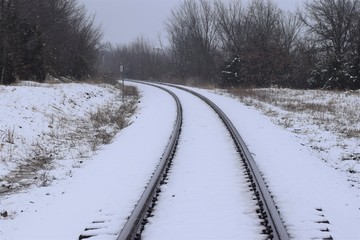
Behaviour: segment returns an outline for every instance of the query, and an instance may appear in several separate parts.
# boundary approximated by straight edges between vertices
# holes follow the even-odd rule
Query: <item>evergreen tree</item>
[[[235,56],[231,62],[227,63],[224,69],[221,74],[221,82],[224,87],[233,87],[241,85],[244,85],[244,82],[242,78],[241,77],[240,68],[241,62],[238,56]]]

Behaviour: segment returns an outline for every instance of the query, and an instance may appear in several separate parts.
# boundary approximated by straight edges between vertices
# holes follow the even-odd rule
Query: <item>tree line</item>
[[[120,77],[120,66],[123,65],[125,69],[126,78],[146,80],[155,80],[164,79],[170,71],[169,67],[171,67],[169,55],[165,52],[166,50],[160,47],[156,47],[148,41],[147,41],[145,37],[139,37],[130,43],[125,45],[119,45],[115,46],[108,43],[103,45],[100,51],[98,60],[99,72],[103,75],[110,77],[108,78]]]
[[[88,15],[84,7],[80,5],[76,0],[38,0],[34,1],[22,0],[0,0],[0,84],[8,84],[12,83],[18,79],[32,80],[42,82],[48,74],[55,77],[67,77],[75,79],[81,79],[95,72],[100,42],[102,35],[100,27],[95,25],[93,17]]]
[[[14,82],[17,78],[41,81],[48,75],[57,77],[64,76],[76,79],[84,79],[90,75],[99,74],[111,78],[120,76],[120,65],[125,66],[125,73],[128,78],[185,82],[200,84],[213,83],[226,87],[240,86],[249,87],[266,87],[273,86],[297,88],[349,89],[360,89],[360,0],[308,0],[295,12],[285,12],[272,0],[251,0],[247,5],[235,0],[229,3],[219,0],[184,0],[172,10],[166,25],[167,30],[168,44],[154,44],[141,37],[126,45],[100,44],[102,34],[100,27],[94,24],[94,18],[88,15],[84,7],[79,4],[77,0],[0,0],[0,84],[8,84]]]
[[[302,7],[295,12],[286,12],[280,9],[274,0],[252,0],[247,6],[238,1],[227,3],[222,1],[190,0],[185,0],[172,10],[171,15],[167,22],[167,32],[170,46],[159,48],[143,39],[138,39],[132,43],[125,46],[108,47],[102,51],[102,56],[110,63],[116,64],[111,72],[107,68],[108,73],[117,74],[118,64],[126,64],[128,71],[128,77],[143,79],[158,79],[175,80],[183,82],[205,83],[210,82],[225,86],[267,87],[272,86],[300,88],[347,89],[360,89],[360,0],[310,0],[304,3]],[[108,68],[109,64],[103,64]]]

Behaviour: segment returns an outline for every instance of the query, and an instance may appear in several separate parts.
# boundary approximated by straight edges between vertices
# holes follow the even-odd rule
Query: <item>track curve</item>
[[[152,86],[160,88],[172,95],[176,102],[178,115],[167,149],[165,151],[160,163],[148,185],[128,220],[125,226],[116,240],[135,239],[139,239],[142,230],[147,221],[145,217],[150,216],[160,190],[161,179],[167,176],[166,170],[169,168],[171,160],[174,155],[181,130],[182,122],[182,107],[179,99],[173,91],[169,90],[169,87],[174,87],[192,94],[199,98],[211,107],[220,118],[228,130],[233,140],[241,159],[242,163],[246,170],[248,181],[258,203],[257,213],[262,220],[262,224],[264,227],[263,234],[267,235],[269,239],[289,239],[288,234],[270,194],[262,177],[251,155],[239,133],[230,120],[216,104],[200,94],[191,90],[179,86],[171,85],[164,87],[154,84],[144,83]]]
[[[173,131],[169,139],[169,142],[164,152],[160,162],[147,186],[141,197],[136,205],[127,222],[117,238],[117,240],[128,240],[138,238],[145,220],[146,216],[150,213],[153,206],[153,199],[158,193],[160,184],[166,170],[166,168],[169,164],[175,151],[178,139],[180,135],[182,123],[182,107],[180,101],[174,93],[160,86],[150,85],[156,87],[157,87],[167,92],[172,96],[176,103],[177,109],[177,117],[174,126]]]

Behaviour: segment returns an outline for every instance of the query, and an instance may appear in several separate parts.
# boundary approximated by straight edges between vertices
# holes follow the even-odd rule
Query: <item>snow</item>
[[[280,126],[274,124],[271,120],[256,109],[242,104],[236,99],[204,90],[196,90],[213,100],[229,117],[245,140],[267,183],[281,212],[290,235],[292,239],[319,239],[331,236],[336,239],[356,239],[360,237],[360,198],[359,190],[349,186],[348,180],[343,173],[326,164],[305,146],[294,133],[285,130]],[[327,221],[331,224],[317,223]],[[320,231],[326,229],[330,231]]]
[[[64,158],[63,154],[72,155],[76,155],[82,149],[67,149],[65,153],[59,149],[51,143],[54,136],[61,138],[70,133],[65,131],[66,127],[71,130],[71,122],[85,118],[90,112],[98,107],[114,100],[118,94],[115,89],[108,87],[99,87],[94,85],[84,84],[61,84],[57,85],[49,84],[41,84],[33,82],[23,82],[17,86],[0,86],[0,92],[1,102],[0,111],[1,115],[0,130],[0,178],[12,170],[29,155],[35,150],[36,146],[43,148],[55,148],[53,152],[59,152],[59,158]]]
[[[293,132],[303,145],[307,146],[310,151],[329,165],[344,172],[352,182],[353,187],[360,188],[360,178],[356,177],[360,171],[360,125],[358,112],[360,111],[360,91],[332,91],[283,89],[271,88],[269,89],[252,89],[253,96],[242,96],[242,101],[247,105],[254,106],[270,118],[272,122],[283,127],[288,131]]]
[[[179,96],[184,112],[184,121],[177,151],[173,161],[173,165],[169,174],[167,184],[163,185],[161,194],[154,210],[154,217],[149,218],[149,223],[142,234],[142,239],[146,240],[157,239],[179,239],[236,239],[239,235],[244,239],[262,239],[266,237],[260,234],[261,230],[260,220],[255,212],[256,202],[252,200],[252,194],[244,177],[244,170],[242,166],[234,144],[229,133],[220,119],[209,106],[190,94],[179,90],[173,90]]]
[[[84,167],[73,169],[72,177],[60,181],[54,180],[50,186],[40,188],[34,187],[16,194],[0,197],[1,212],[5,210],[12,216],[6,218],[0,218],[0,239],[6,240],[59,239],[78,239],[79,235],[84,233],[85,228],[91,226],[93,221],[105,221],[103,239],[107,238],[120,231],[119,226],[122,226],[128,217],[157,164],[167,143],[175,118],[175,103],[169,95],[160,90],[145,86],[139,86],[144,93],[139,104],[139,113],[134,117],[133,122],[128,128],[123,129],[112,144],[104,146]],[[72,87],[64,86],[66,92],[71,92]],[[76,85],[72,88],[81,88],[81,85]]]
[[[168,94],[156,88],[139,84],[130,84],[139,87],[141,95],[137,113],[131,118],[132,124],[118,133],[112,143],[94,151],[89,145],[79,140],[74,141],[72,147],[64,145],[59,149],[45,178],[52,180],[45,184],[31,183],[29,187],[13,193],[0,195],[0,240],[78,239],[80,234],[99,234],[94,239],[115,239],[132,210],[160,159],[172,130],[175,117],[175,103]],[[320,239],[331,235],[335,239],[360,239],[360,190],[352,180],[357,181],[359,173],[355,171],[351,178],[346,168],[358,163],[349,157],[348,162],[338,161],[343,156],[343,148],[333,148],[335,141],[341,141],[330,131],[313,127],[306,115],[288,129],[274,123],[284,115],[267,116],[254,107],[248,106],[231,96],[208,90],[194,89],[210,98],[229,116],[247,144],[267,183],[284,220],[292,239]],[[200,239],[211,239],[207,231],[217,226],[224,227],[222,220],[232,211],[239,214],[231,228],[236,236],[254,238],[258,228],[258,220],[252,211],[253,202],[246,199],[250,193],[243,190],[243,180],[232,181],[239,175],[239,166],[232,151],[221,144],[208,150],[210,155],[203,156],[189,148],[196,145],[205,148],[204,142],[211,142],[213,138],[227,138],[222,132],[209,126],[219,121],[195,100],[177,90],[182,99],[186,118],[180,145],[189,151],[180,152],[176,155],[168,183],[163,190],[158,209],[151,221],[154,228],[148,227],[144,234],[144,239],[161,239],[161,233],[174,232],[183,225],[178,221],[190,215],[192,222],[206,231],[200,231],[195,227],[188,231],[177,231],[176,239],[191,239],[193,235]],[[53,85],[32,83],[13,86],[0,86],[0,96],[2,103],[0,107],[0,180],[24,160],[23,156],[37,143],[50,149],[56,147],[49,137],[56,136],[63,140],[72,132],[80,129],[72,129],[72,121],[85,121],[89,113],[104,105],[121,103],[118,90],[109,87],[84,84],[59,84]],[[220,199],[228,204],[219,212],[206,212],[203,208],[210,206]],[[351,141],[347,142],[348,154],[359,153],[359,138],[355,136]],[[323,155],[309,146],[314,140],[317,134],[318,147],[325,146],[329,151]],[[180,206],[187,206],[193,203],[191,211],[179,212]],[[226,183],[220,187],[215,180],[222,178]],[[208,202],[199,202],[200,197],[208,198]],[[210,154],[217,148],[222,154]],[[195,133],[203,133],[202,138],[195,137]],[[192,182],[199,178],[203,179],[196,185]],[[205,219],[214,219],[214,223],[209,223]],[[205,215],[196,215],[201,209]],[[210,224],[207,229],[201,222]],[[86,232],[85,228],[97,228]],[[169,224],[172,219],[178,224]],[[66,115],[68,120],[63,120]]]

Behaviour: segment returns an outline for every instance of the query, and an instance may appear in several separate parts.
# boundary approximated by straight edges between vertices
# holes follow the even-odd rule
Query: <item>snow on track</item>
[[[116,239],[116,235],[121,229],[145,187],[161,156],[170,136],[176,115],[176,105],[170,95],[158,89],[142,85],[137,85],[142,95],[139,112],[136,116],[132,125],[122,130],[113,143],[105,147],[91,160],[72,177],[67,180],[56,182],[47,187],[30,189],[23,192],[0,199],[0,211],[5,208],[10,213],[14,212],[12,219],[0,219],[0,240],[76,240],[93,221],[104,221],[105,227],[98,231],[101,235],[96,239]]]
[[[183,106],[184,115],[183,126],[177,150],[169,176],[168,183],[162,186],[162,191],[154,211],[154,217],[148,219],[150,223],[145,226],[142,238],[146,240],[151,239],[235,239],[240,237],[244,239],[261,239],[266,237],[260,234],[262,229],[259,219],[255,212],[256,206],[243,175],[243,169],[233,142],[223,123],[210,107],[200,100],[192,95],[179,90],[172,89],[179,97]]]
[[[96,156],[81,168],[74,170],[73,177],[66,180],[54,180],[50,186],[39,188],[35,187],[19,193],[0,198],[0,211],[7,210],[11,217],[0,217],[0,240],[39,240],[46,239],[76,240],[93,221],[104,221],[104,228],[97,230],[102,234],[93,239],[114,239],[129,215],[157,164],[171,132],[176,113],[173,99],[166,93],[152,87],[136,84],[142,94],[139,113],[134,117],[132,125],[120,132],[112,144],[104,147]],[[216,144],[209,147],[208,142],[228,137],[227,132],[211,127],[220,121],[216,115],[210,114],[208,107],[202,106],[199,100],[186,93],[182,93],[184,99],[185,113],[190,117],[184,120],[188,130],[184,128],[181,144],[186,150],[197,144],[206,154],[199,158],[193,158],[193,154],[186,152],[177,153],[168,184],[163,186],[163,191],[160,198],[159,206],[144,233],[144,239],[195,239],[238,239],[259,239],[259,220],[253,212],[254,202],[250,200],[251,193],[244,189],[245,183],[241,176],[242,167],[231,145]],[[284,219],[292,239],[320,239],[331,235],[335,239],[360,239],[360,194],[358,190],[350,187],[345,176],[328,166],[308,151],[294,135],[275,125],[268,118],[252,108],[245,106],[237,100],[227,96],[222,96],[203,90],[196,90],[213,100],[230,118],[246,142],[267,182]],[[9,111],[11,121],[27,130],[30,137],[34,135],[31,129],[47,127],[41,120],[25,126],[23,120],[29,114],[38,112],[30,108],[26,109],[26,102],[18,105],[22,110],[21,114]],[[221,227],[228,236],[211,234],[211,230],[218,231]],[[192,206],[191,212],[181,210],[180,206]],[[184,231],[186,221],[191,221],[190,231]],[[53,96],[43,95],[52,98],[42,104],[53,104]],[[206,135],[201,139],[197,139],[197,131]],[[212,183],[217,179],[223,180],[224,184]],[[198,173],[202,167],[206,169],[206,174]],[[2,96],[12,93],[1,90]],[[69,108],[71,114],[78,111]],[[227,204],[217,204],[224,200]],[[24,88],[24,94],[30,94]],[[213,122],[209,128],[209,121]],[[224,175],[218,174],[227,171]],[[226,219],[232,220],[229,224]],[[232,214],[237,214],[236,219]],[[164,210],[160,204],[164,204]]]
[[[206,90],[195,89],[191,88],[212,100],[225,112],[234,124],[244,139],[267,183],[271,192],[275,196],[274,200],[278,207],[283,217],[291,239],[322,239],[330,236],[336,239],[360,239],[360,195],[357,189],[350,188],[344,175],[326,165],[323,161],[311,154],[306,147],[302,146],[297,137],[272,123],[269,118],[265,117],[258,111],[244,105],[232,98],[212,93]]]

